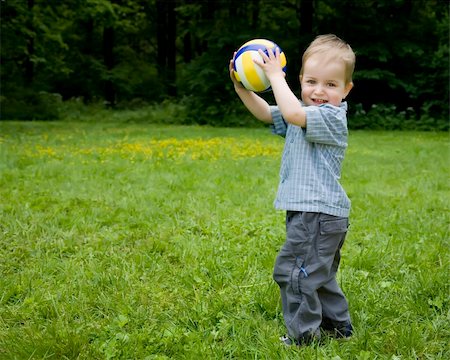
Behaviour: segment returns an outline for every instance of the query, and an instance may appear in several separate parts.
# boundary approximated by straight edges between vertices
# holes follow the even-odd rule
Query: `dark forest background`
[[[298,93],[298,76],[302,52],[317,34],[334,33],[349,42],[358,55],[354,79],[355,87],[348,99],[356,128],[370,127],[375,123],[386,128],[448,129],[449,85],[449,1],[435,0],[286,0],[275,1],[253,0],[246,1],[214,0],[145,0],[1,0],[1,119],[54,119],[62,116],[59,110],[64,103],[75,99],[84,105],[95,104],[117,109],[174,104],[179,110],[176,115],[180,123],[226,125],[230,118],[242,117],[245,112],[237,99],[228,76],[228,63],[233,51],[246,41],[255,38],[273,39],[284,51],[288,60],[288,83]]]

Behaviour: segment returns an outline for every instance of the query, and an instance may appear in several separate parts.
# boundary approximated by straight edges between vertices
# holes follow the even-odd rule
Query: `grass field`
[[[323,343],[298,349],[280,347],[278,337],[284,333],[278,289],[271,276],[274,259],[284,239],[284,214],[273,209],[283,141],[263,129],[228,129],[112,123],[0,122],[0,359],[393,359],[450,359],[449,264],[449,134],[409,132],[352,132],[344,166],[342,182],[352,200],[351,228],[344,246],[339,280],[349,300],[356,335],[347,342],[326,338]]]

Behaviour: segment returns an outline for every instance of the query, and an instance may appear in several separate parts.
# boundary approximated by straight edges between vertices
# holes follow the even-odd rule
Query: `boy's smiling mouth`
[[[314,99],[313,97],[312,101],[316,104],[323,104],[328,102],[327,100],[319,99]]]

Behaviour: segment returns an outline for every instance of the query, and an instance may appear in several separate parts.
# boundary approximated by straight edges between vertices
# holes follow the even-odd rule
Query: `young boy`
[[[270,82],[277,106],[271,106],[255,93],[247,90],[233,76],[233,60],[229,64],[230,74],[236,92],[246,107],[257,119],[271,124],[272,132],[286,138],[281,163],[279,187],[275,202],[275,208],[286,210],[286,241],[276,259],[273,276],[280,289],[284,319],[288,334],[279,339],[286,345],[303,345],[320,338],[320,328],[333,332],[338,337],[351,337],[352,329],[347,301],[336,280],[340,257],[340,251],[347,233],[350,202],[339,181],[348,135],[346,114],[347,104],[343,101],[353,87],[352,79],[355,63],[355,55],[350,46],[336,35],[319,35],[304,52],[300,74],[301,103],[289,88],[280,64],[279,48],[274,53],[268,48],[268,56],[261,51],[263,62],[255,61],[264,71]]]

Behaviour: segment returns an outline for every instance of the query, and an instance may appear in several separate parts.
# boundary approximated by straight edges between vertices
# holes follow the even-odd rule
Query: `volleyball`
[[[254,39],[243,44],[237,51],[233,60],[234,66],[234,74],[237,80],[248,90],[256,92],[262,92],[271,90],[270,83],[261,67],[254,63],[254,59],[263,62],[262,56],[258,53],[259,48],[268,54],[267,49],[271,49],[275,54],[275,50],[278,46],[280,53],[281,64],[285,73],[286,71],[286,63],[287,63],[285,55],[279,46],[271,40],[263,39]]]

